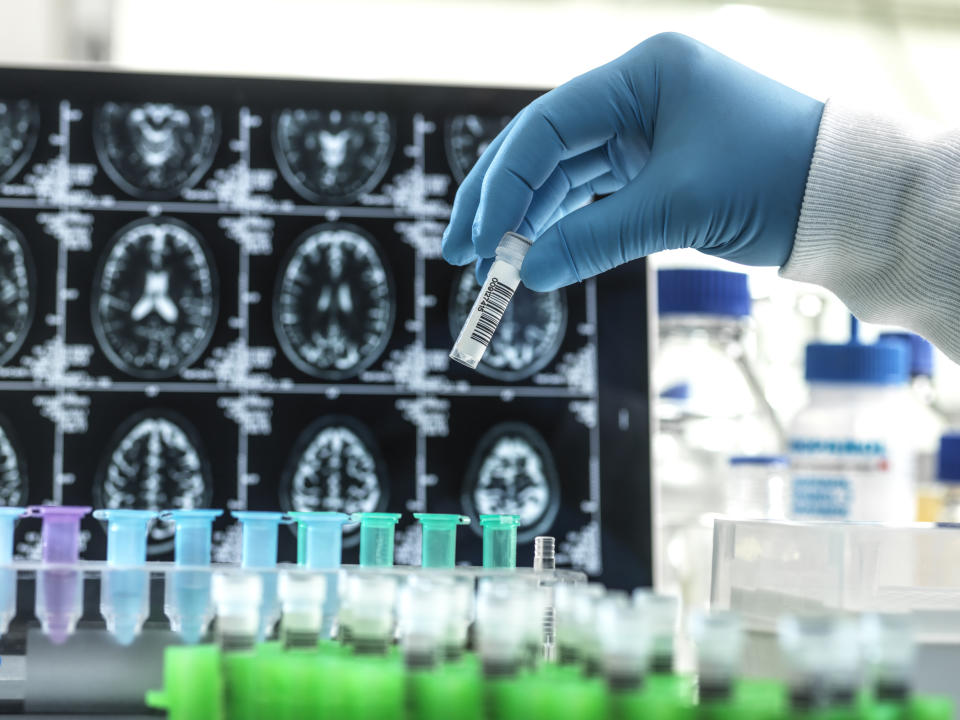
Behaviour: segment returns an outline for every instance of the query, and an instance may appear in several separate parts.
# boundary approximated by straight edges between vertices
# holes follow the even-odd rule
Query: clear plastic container
[[[726,485],[726,515],[749,518],[785,519],[788,499],[789,483],[788,462],[786,457],[781,455],[772,456],[736,456],[731,458],[729,475]]]
[[[784,451],[782,430],[765,397],[749,360],[750,297],[745,274],[703,269],[665,269],[658,272],[660,342],[653,368],[657,429],[653,441],[657,544],[655,580],[658,590],[682,595],[686,606],[702,606],[706,600],[710,550],[710,526],[707,514],[723,512],[727,506],[725,487],[731,455],[776,455]]]

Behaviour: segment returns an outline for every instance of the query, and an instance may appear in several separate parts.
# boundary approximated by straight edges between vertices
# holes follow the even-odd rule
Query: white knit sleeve
[[[819,284],[832,291],[862,320],[902,326],[927,338],[960,363],[960,128],[937,134],[923,134],[900,122],[849,109],[828,101],[823,114],[808,178],[792,254],[780,271],[782,277]]]

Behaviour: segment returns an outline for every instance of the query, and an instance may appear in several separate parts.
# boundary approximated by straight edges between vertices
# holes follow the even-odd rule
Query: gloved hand
[[[514,230],[535,240],[522,265],[521,279],[531,290],[546,291],[583,280],[635,258],[665,249],[691,247],[749,265],[782,265],[790,255],[823,104],[757,73],[688,37],[675,34],[655,35],[613,62],[587,73],[540,97],[516,116],[487,149],[459,188],[442,247],[444,259],[460,266],[480,257],[477,275],[484,278],[503,232]],[[595,194],[608,196],[584,206]]]

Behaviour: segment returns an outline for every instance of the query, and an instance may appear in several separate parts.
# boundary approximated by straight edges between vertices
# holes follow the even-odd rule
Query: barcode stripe
[[[490,343],[493,335],[514,293],[512,289],[493,278],[481,305],[481,314],[471,335],[471,339],[486,346]]]

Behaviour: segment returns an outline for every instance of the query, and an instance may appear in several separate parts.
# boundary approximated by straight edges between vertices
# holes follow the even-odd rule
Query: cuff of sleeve
[[[779,273],[786,278],[819,284],[834,292],[857,316],[865,321],[904,326],[932,340],[954,360],[960,362],[960,131],[926,136],[897,122],[828,102],[822,117],[791,255]]]

